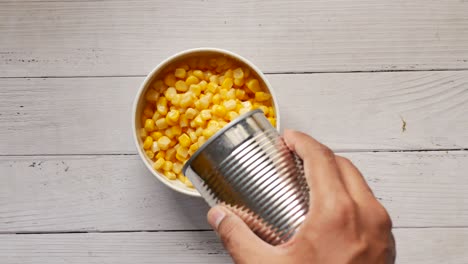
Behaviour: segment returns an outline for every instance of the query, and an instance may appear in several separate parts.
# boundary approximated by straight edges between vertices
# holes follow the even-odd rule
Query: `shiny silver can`
[[[265,241],[273,245],[281,244],[289,240],[296,232],[307,214],[309,206],[309,189],[305,179],[302,161],[297,155],[288,148],[276,129],[269,122],[261,110],[254,110],[234,120],[208,140],[184,165],[183,172],[210,206],[221,204],[226,206],[242,218],[257,235]]]

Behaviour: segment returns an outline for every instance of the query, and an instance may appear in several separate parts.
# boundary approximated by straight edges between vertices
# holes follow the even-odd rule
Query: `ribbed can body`
[[[231,123],[207,142],[187,163],[184,167],[184,174],[188,177],[210,206],[222,204],[228,207],[242,218],[257,235],[270,244],[276,245],[287,241],[297,230],[308,211],[309,203],[309,190],[305,179],[302,161],[294,152],[290,151],[275,128],[273,128],[260,110],[250,112]]]

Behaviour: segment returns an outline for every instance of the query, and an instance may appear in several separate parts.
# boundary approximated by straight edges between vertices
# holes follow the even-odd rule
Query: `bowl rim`
[[[276,94],[266,77],[254,64],[247,59],[233,52],[219,48],[203,47],[188,49],[176,53],[166,58],[148,73],[140,86],[134,100],[132,110],[132,129],[134,141],[139,156],[149,171],[161,182],[173,190],[193,197],[202,197],[196,189],[190,190],[186,187],[177,186],[155,171],[143,152],[139,142],[139,137],[136,124],[137,124],[136,116],[137,116],[138,103],[146,88],[153,80],[156,74],[174,61],[181,57],[194,53],[207,52],[211,52],[223,54],[238,60],[254,70],[260,79],[261,78],[272,97],[273,104],[276,111],[276,129],[280,132],[280,121],[281,123],[278,101]]]

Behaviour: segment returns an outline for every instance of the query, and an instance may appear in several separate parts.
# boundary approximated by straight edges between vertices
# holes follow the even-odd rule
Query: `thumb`
[[[223,206],[216,206],[211,208],[207,216],[209,223],[219,235],[225,247],[229,252],[236,263],[260,263],[252,260],[263,257],[269,254],[271,255],[274,250],[274,247],[261,240],[247,225],[243,220],[227,208]]]

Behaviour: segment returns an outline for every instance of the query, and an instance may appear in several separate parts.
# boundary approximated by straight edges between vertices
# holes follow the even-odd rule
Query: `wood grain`
[[[278,95],[283,128],[293,128],[307,132],[336,150],[349,151],[361,150],[454,149],[468,148],[468,75],[468,71],[444,72],[403,72],[381,73],[297,74],[267,75]],[[131,132],[131,119],[133,99],[143,78],[139,77],[118,77],[114,78],[24,78],[0,79],[0,155],[65,154],[97,154],[136,153]]]
[[[254,1],[120,1],[20,1],[2,0],[0,13],[0,76],[123,76],[145,74],[166,57],[184,49],[206,46],[229,49],[250,59],[266,72],[309,72],[461,69],[468,69],[468,2],[459,0],[431,1],[420,0],[408,1],[337,0],[329,1],[270,1],[266,4]]]
[[[228,254],[223,248],[215,234],[211,232],[199,232],[115,233],[63,234],[0,235],[0,258],[3,264],[25,264],[46,263],[50,264],[67,263],[111,263],[115,264],[126,263],[232,263]],[[468,262],[468,253],[465,248],[468,241],[468,228],[434,228],[430,229],[398,229],[393,231],[397,242],[397,263],[402,264],[463,264]]]
[[[0,157],[0,164],[0,232],[45,232],[143,230],[192,230],[209,229],[205,217],[208,208],[201,199],[183,196],[167,188],[149,173],[137,156],[131,155],[104,156]],[[451,152],[437,151],[438,152],[402,153],[347,153],[341,154],[353,160],[363,173],[380,201],[388,208],[396,227],[433,227],[468,226],[468,178],[464,172],[468,171],[468,152],[458,151]]]

